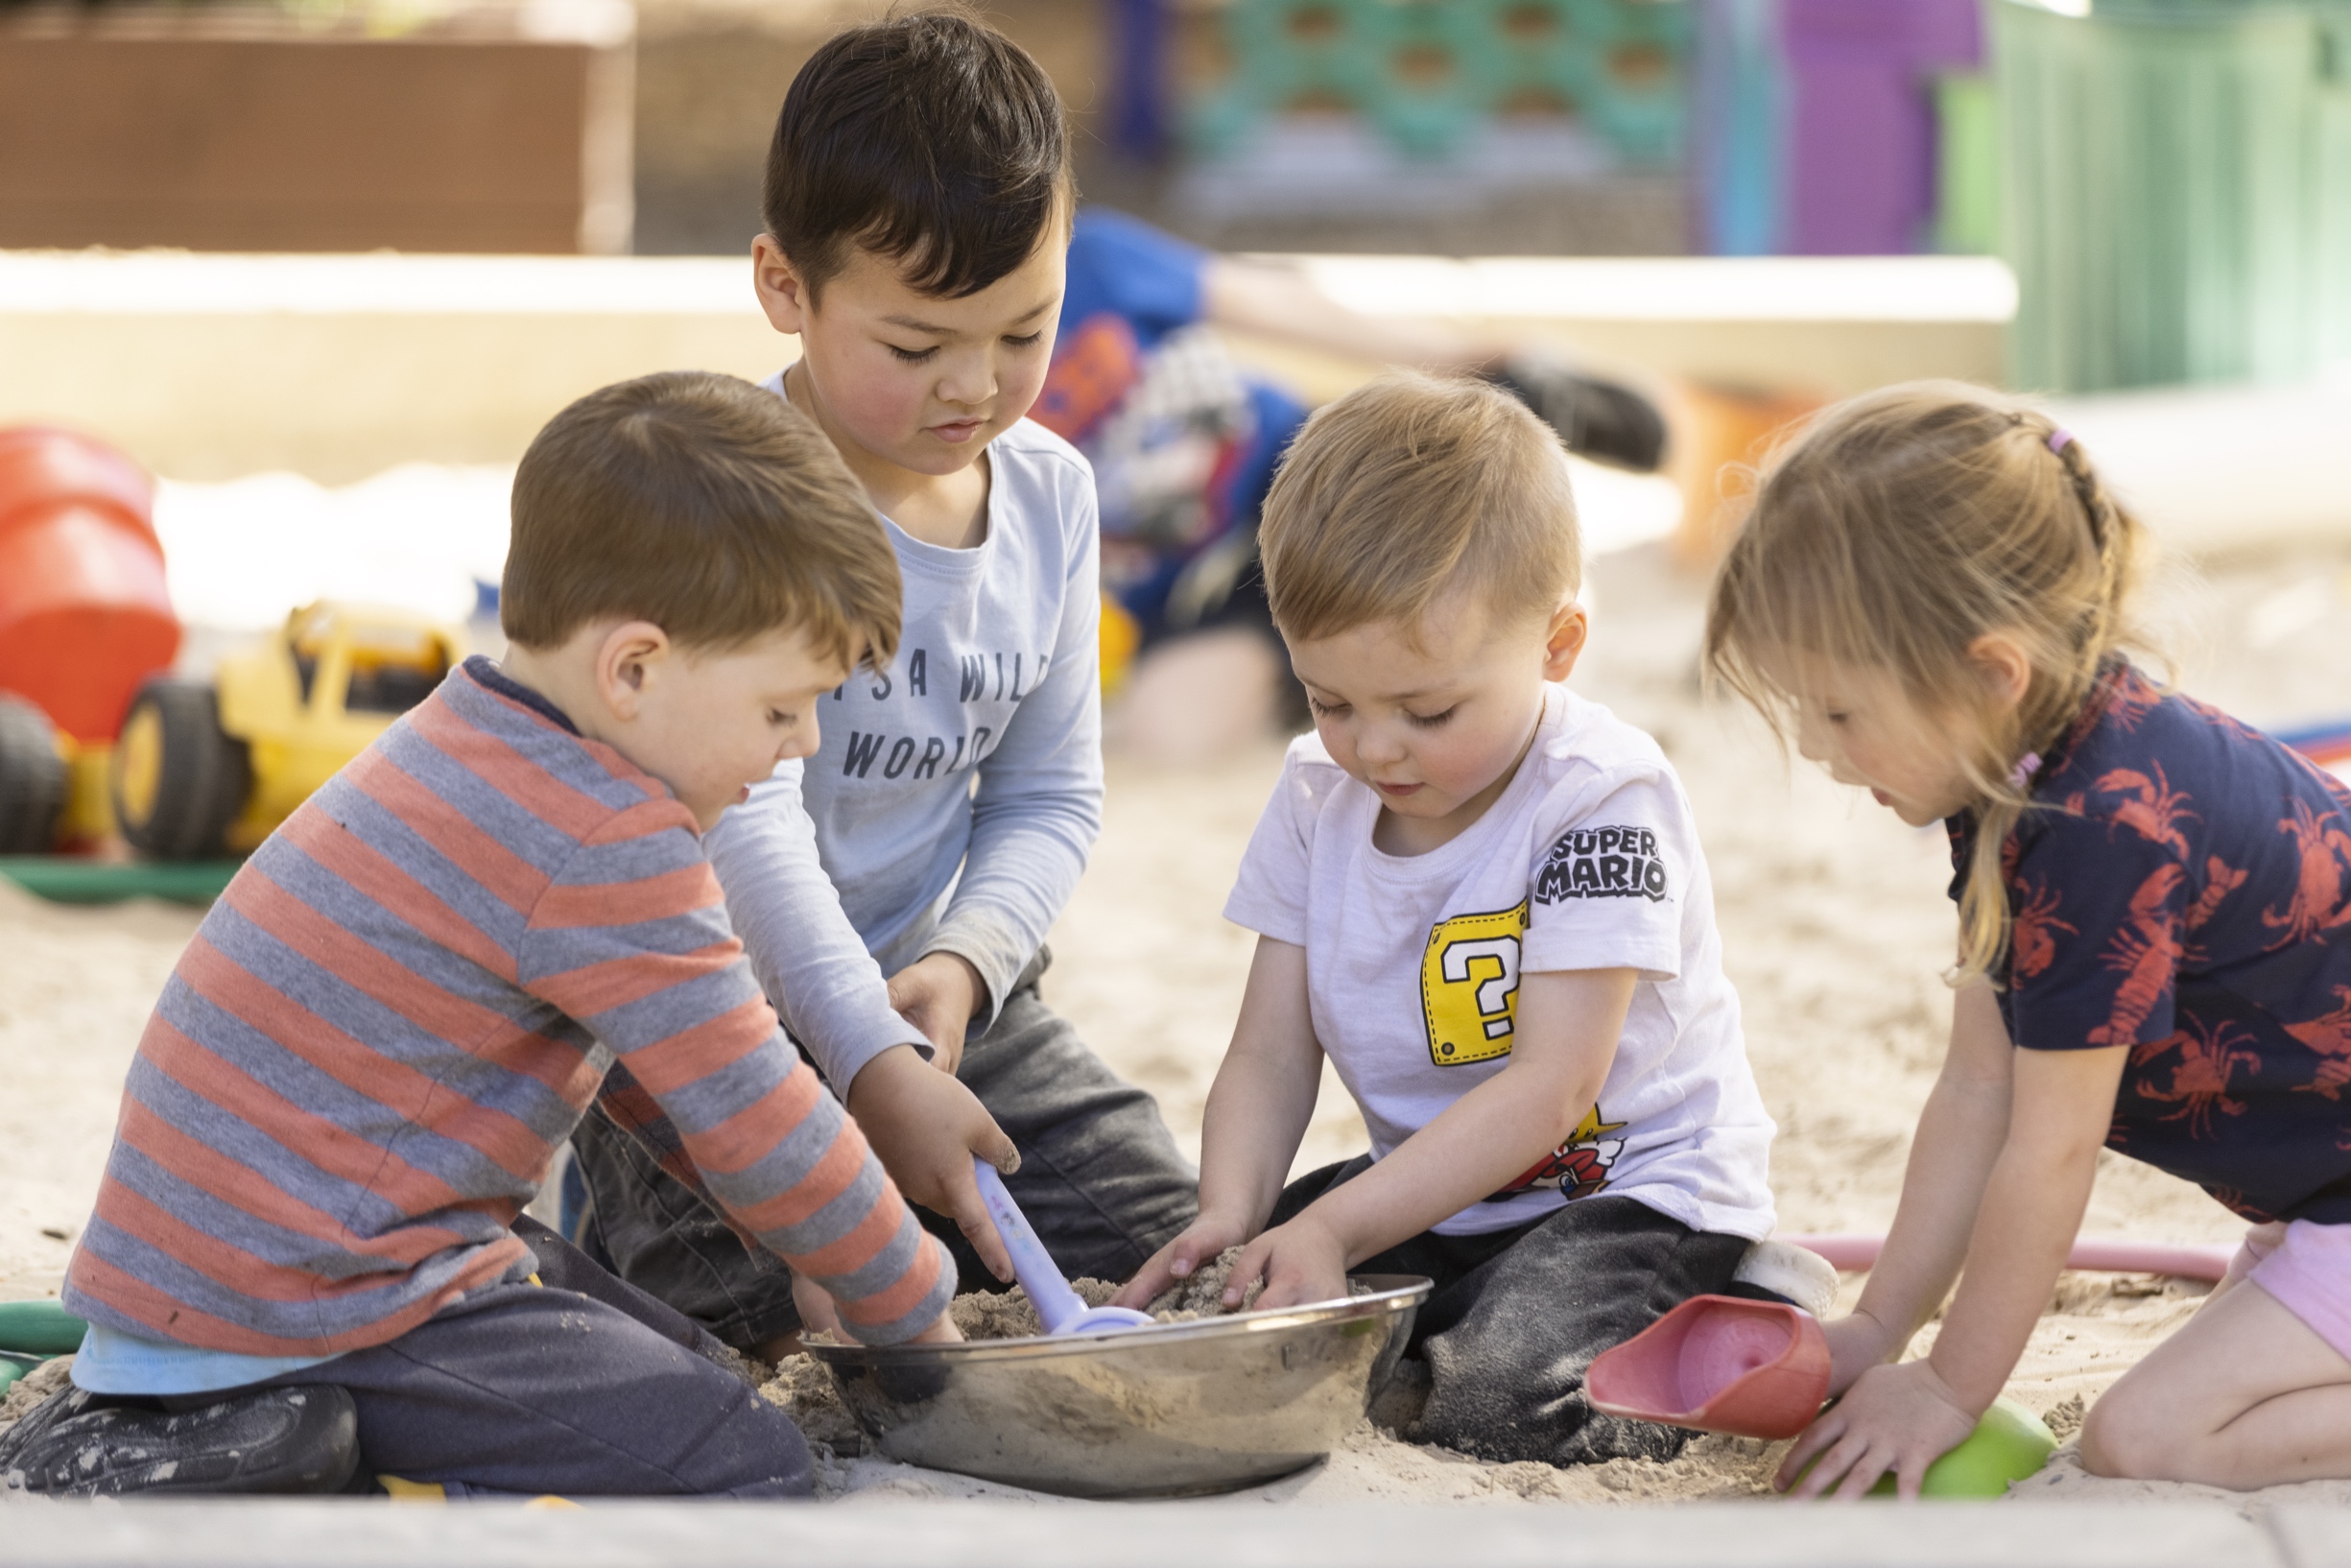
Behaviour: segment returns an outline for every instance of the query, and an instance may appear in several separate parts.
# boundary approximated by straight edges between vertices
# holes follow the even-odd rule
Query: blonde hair
[[[2013,771],[2023,757],[2054,748],[2081,710],[2109,657],[2135,637],[2124,617],[2144,551],[2142,528],[2104,487],[2078,441],[2066,438],[2045,414],[1959,384],[1919,383],[1878,391],[1827,409],[1766,463],[1746,521],[1712,586],[1703,653],[1710,673],[1752,702],[1785,739],[1793,725],[1793,696],[1766,661],[1797,653],[1888,675],[1915,712],[1964,720],[1973,742],[1961,758],[1979,824],[1959,903],[1960,953],[1954,980],[1994,973],[2006,951],[2011,915],[2002,875],[2002,851],[2030,796]],[[2028,654],[2031,675],[2022,702],[2003,707],[1971,665],[1968,649],[1992,631],[2015,638]]]
[[[1458,584],[1476,592],[1483,612],[1498,620],[1553,611],[1580,586],[1580,542],[1564,453],[1553,432],[1520,402],[1486,383],[1393,371],[1317,411],[1291,448],[1269,492],[1260,532],[1262,567],[1272,618],[1285,636],[1312,641],[1376,622],[1400,621],[1412,634],[1439,597]]]

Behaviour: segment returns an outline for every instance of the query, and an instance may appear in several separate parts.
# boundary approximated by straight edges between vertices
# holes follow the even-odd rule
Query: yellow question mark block
[[[1434,1063],[1440,1066],[1466,1064],[1508,1056],[1513,1044],[1515,1000],[1519,982],[1520,938],[1528,923],[1529,904],[1524,900],[1509,910],[1450,917],[1434,926],[1424,956],[1421,986],[1429,1050]]]

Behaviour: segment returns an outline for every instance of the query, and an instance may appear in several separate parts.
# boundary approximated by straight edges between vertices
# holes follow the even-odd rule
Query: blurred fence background
[[[2010,377],[2051,391],[2301,377],[2351,353],[2351,0],[991,0],[986,12],[1038,55],[1073,107],[1086,193],[1219,249],[1477,255],[1861,255],[1935,251],[2002,255],[2021,285]],[[769,129],[785,85],[822,36],[881,6],[859,0],[289,0],[283,4],[18,4],[0,7],[0,248],[162,245],[213,249],[740,253],[752,231]]]

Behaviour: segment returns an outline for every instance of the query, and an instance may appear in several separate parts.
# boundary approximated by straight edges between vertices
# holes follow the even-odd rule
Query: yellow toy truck
[[[251,648],[222,657],[212,682],[162,677],[146,681],[134,698],[113,750],[108,790],[116,824],[131,847],[150,860],[181,861],[249,852],[304,799],[405,712],[423,700],[465,653],[462,631],[408,611],[321,601],[293,612],[280,632]]]

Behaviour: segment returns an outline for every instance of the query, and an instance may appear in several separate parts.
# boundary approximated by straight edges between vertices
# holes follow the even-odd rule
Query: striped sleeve
[[[933,1322],[953,1295],[956,1273],[942,1247],[927,1235],[842,1107],[789,1046],[728,923],[719,884],[679,805],[662,798],[622,812],[585,839],[534,907],[523,946],[520,981],[531,992],[586,1026],[627,1066],[629,1078],[676,1133],[677,1152],[732,1221],[832,1295],[850,1332],[865,1343],[889,1344],[910,1339]]]

